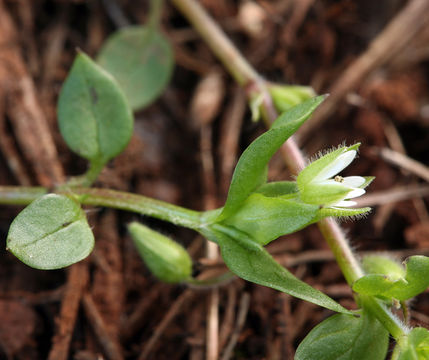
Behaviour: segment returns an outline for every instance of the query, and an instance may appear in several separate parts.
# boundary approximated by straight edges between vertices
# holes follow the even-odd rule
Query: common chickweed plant
[[[28,205],[12,222],[7,238],[7,249],[23,262],[33,268],[46,270],[67,267],[87,257],[94,247],[94,237],[82,206],[99,206],[125,210],[156,218],[196,231],[219,246],[223,260],[232,273],[246,280],[281,291],[338,313],[323,321],[310,332],[297,349],[295,359],[357,359],[379,360],[386,359],[390,335],[396,342],[392,356],[394,360],[429,359],[429,331],[424,328],[410,328],[389,309],[393,307],[407,310],[407,301],[424,291],[429,286],[429,258],[422,256],[410,256],[403,265],[383,256],[371,256],[361,259],[362,275],[351,283],[359,309],[351,312],[322,292],[300,280],[273,259],[263,246],[283,235],[293,233],[327,217],[356,217],[368,213],[370,208],[355,208],[353,199],[362,195],[373,178],[360,176],[341,177],[341,173],[356,157],[360,144],[344,145],[325,153],[302,169],[293,181],[267,182],[267,170],[270,159],[285,141],[294,134],[324,100],[324,96],[311,97],[311,90],[305,87],[272,86],[270,92],[277,109],[283,111],[269,129],[250,144],[242,154],[234,171],[225,205],[219,209],[208,211],[195,211],[140,195],[92,187],[103,167],[126,147],[133,132],[133,110],[142,109],[161,93],[170,76],[173,62],[170,44],[157,30],[157,21],[150,21],[148,26],[122,29],[107,41],[95,62],[82,52],[78,53],[60,94],[58,104],[58,118],[61,134],[71,150],[89,161],[88,172],[50,190],[39,187],[0,187],[0,203]],[[137,222],[132,222],[128,228],[137,250],[152,273],[162,281],[173,283],[198,283],[192,276],[192,259],[183,247],[168,237]]]

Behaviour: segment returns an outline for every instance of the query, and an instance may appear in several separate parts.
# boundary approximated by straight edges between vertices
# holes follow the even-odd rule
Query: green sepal
[[[280,181],[278,182],[270,182],[262,185],[254,191],[255,193],[259,193],[265,196],[270,197],[297,197],[298,191],[297,187],[296,182],[288,181]]]
[[[357,280],[353,285],[353,290],[358,293],[362,294],[396,299],[402,301],[407,300],[425,291],[429,284],[429,258],[424,256],[410,256],[405,263],[405,277],[398,277],[398,273],[396,270],[393,277],[389,276],[389,273],[375,274],[368,274]]]
[[[234,214],[250,194],[266,181],[265,175],[268,163],[271,158],[284,142],[301,126],[304,121],[308,119],[320,103],[324,100],[325,96],[320,96],[315,98],[308,100],[292,108],[283,114],[275,121],[270,129],[253,141],[243,153],[239,160],[234,172],[229,190],[228,195],[223,211],[219,217],[219,221],[224,219]]]
[[[62,268],[75,263],[87,257],[93,249],[94,243],[94,236],[89,226],[84,212],[78,203],[72,199],[63,195],[47,194],[35,200],[22,211],[18,215],[11,224],[7,238],[7,248],[24,263],[34,268],[48,270]]]
[[[317,183],[308,183],[303,189],[300,193],[300,197],[303,202],[316,205],[320,204],[327,205],[334,204],[344,199],[351,190],[349,187],[344,186],[339,183],[334,184],[330,185],[321,185]]]
[[[312,182],[315,177],[337,158],[341,155],[351,150],[358,150],[360,143],[355,144],[347,147],[340,147],[335,150],[329,152],[318,159],[314,161],[304,168],[298,175],[297,180],[297,184],[300,191],[303,192],[306,186]]]
[[[360,208],[351,208],[343,207],[345,208],[335,207],[322,207],[318,213],[319,217],[316,221],[326,217],[349,218],[359,217],[360,215],[364,215],[370,212],[371,208],[370,207]]]
[[[319,209],[318,205],[311,205],[279,197],[267,197],[258,193],[252,193],[246,200],[239,210],[223,222],[225,225],[232,226],[246,233],[254,240],[261,245],[265,245],[283,235],[297,231],[316,221]]]
[[[364,189],[367,187],[374,181],[375,177],[376,176],[362,176],[365,180],[365,182],[360,186],[358,187]]]
[[[220,247],[222,256],[226,264],[231,271],[238,276],[248,281],[275,289],[326,308],[337,312],[350,314],[350,312],[326,295],[302,281],[298,279],[287,270],[275,261],[269,253],[260,245],[250,238],[244,233],[238,230],[219,224],[213,224],[212,226],[200,230],[202,234],[209,239],[217,243]]]
[[[389,338],[389,334],[387,331],[377,319],[366,312],[362,310],[362,315],[358,316],[339,314],[334,315],[325,320],[315,327],[305,338],[301,343],[298,348],[295,355],[295,360],[384,360],[387,354]]]
[[[140,255],[151,272],[159,279],[165,282],[172,283],[179,283],[190,279],[192,270],[192,261],[187,251],[181,245],[164,235],[136,222],[132,222],[127,226],[136,247]]]

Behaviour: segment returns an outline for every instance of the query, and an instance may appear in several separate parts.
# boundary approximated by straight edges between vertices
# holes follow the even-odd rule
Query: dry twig
[[[119,345],[112,337],[103,319],[96,306],[92,297],[88,292],[83,297],[83,305],[87,317],[107,357],[112,360],[119,360],[123,359],[122,351]]]
[[[243,327],[246,319],[249,308],[250,302],[250,296],[248,292],[244,292],[241,298],[237,318],[236,325],[228,343],[220,360],[227,360],[231,358],[233,351]]]
[[[429,1],[425,0],[411,0],[401,11],[371,43],[367,50],[347,68],[329,90],[330,96],[317,110],[310,120],[303,125],[298,132],[298,135],[301,140],[306,140],[311,132],[316,131],[338,107],[340,103],[348,93],[359,86],[363,79],[367,78],[368,74],[392,60],[395,56],[406,48],[410,42],[429,20],[429,17],[423,15],[429,13]]]
[[[145,344],[139,357],[139,360],[144,360],[148,359],[149,355],[152,350],[154,346],[171,322],[179,312],[184,303],[191,300],[191,298],[195,295],[194,291],[188,289],[183,292],[170,307],[168,311],[158,325],[154,330],[152,335],[148,341]]]

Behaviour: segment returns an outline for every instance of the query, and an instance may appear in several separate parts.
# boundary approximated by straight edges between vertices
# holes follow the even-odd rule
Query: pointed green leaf
[[[337,314],[328,318],[315,327],[306,337],[299,346],[295,355],[295,360],[384,360],[387,355],[389,335],[387,331],[375,318],[363,311],[362,316],[358,317],[350,315],[341,314]]]
[[[61,133],[69,147],[80,156],[98,164],[103,164],[121,152],[129,142],[133,129],[133,116],[124,95],[113,77],[96,64],[85,54],[79,53],[63,86],[58,100],[58,120]]]
[[[252,240],[248,238],[246,234],[219,224],[216,224],[203,234],[219,244],[223,259],[228,267],[233,273],[246,280],[278,290],[337,312],[346,313],[350,312],[326,295],[302,281],[298,279],[287,270],[275,261],[271,255],[261,246]]]
[[[252,192],[265,181],[261,180],[264,176],[269,160],[280,147],[291,135],[297,131],[304,121],[308,119],[320,103],[324,100],[325,96],[319,96],[304,102],[292,108],[283,114],[275,121],[270,129],[253,141],[243,153],[238,162],[233,175],[225,206],[220,216],[219,220],[224,219],[232,215],[243,203]]]
[[[261,194],[253,193],[246,200],[238,211],[224,221],[225,224],[232,226],[248,234],[253,239],[261,245],[265,245],[283,235],[292,233],[299,230],[315,221],[317,217],[320,206],[307,204],[279,197],[267,197]]]
[[[353,285],[353,290],[358,293],[375,296],[379,296],[401,300],[407,300],[425,291],[429,284],[429,258],[424,256],[413,256],[406,259],[405,277],[399,279],[397,271],[392,278],[388,273],[380,274],[372,274],[366,275],[356,281]]]
[[[151,29],[141,26],[132,26],[120,30],[111,35],[104,44],[98,56],[97,61],[101,66],[109,72],[116,78],[126,95],[133,110],[137,110],[141,109],[156,99],[162,92],[171,78],[174,62],[172,47],[166,38],[159,32],[155,29]]]
[[[34,268],[41,269],[56,269],[66,267],[87,257],[94,247],[94,238],[83,211],[78,203],[63,195],[47,194],[34,201],[28,206],[15,218],[10,227],[7,239],[7,248],[24,263]]]

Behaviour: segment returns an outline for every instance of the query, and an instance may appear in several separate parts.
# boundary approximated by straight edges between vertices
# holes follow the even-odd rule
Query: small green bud
[[[301,171],[297,178],[297,185],[300,192],[300,197],[302,201],[306,203],[326,206],[334,208],[341,208],[353,206],[356,202],[348,200],[363,195],[365,192],[364,188],[371,182],[373,178],[357,176],[343,177],[337,175],[353,161],[357,154],[357,150],[360,144],[356,144],[349,147],[341,147],[325,155],[313,162]]]
[[[316,96],[316,94],[312,88],[307,86],[285,85],[269,85],[268,90],[270,94],[273,99],[274,104],[277,110],[281,113],[286,111],[292,107],[299,104],[304,101]]]
[[[406,274],[405,268],[399,263],[392,259],[386,256],[378,255],[371,255],[363,258],[362,263],[364,269],[367,274],[379,274],[386,275],[389,279],[393,281],[404,278]]]
[[[132,237],[140,255],[149,269],[156,277],[165,282],[176,283],[188,280],[191,276],[192,266],[192,261],[186,250],[179,244],[167,237],[135,221],[128,225],[128,229]]]

